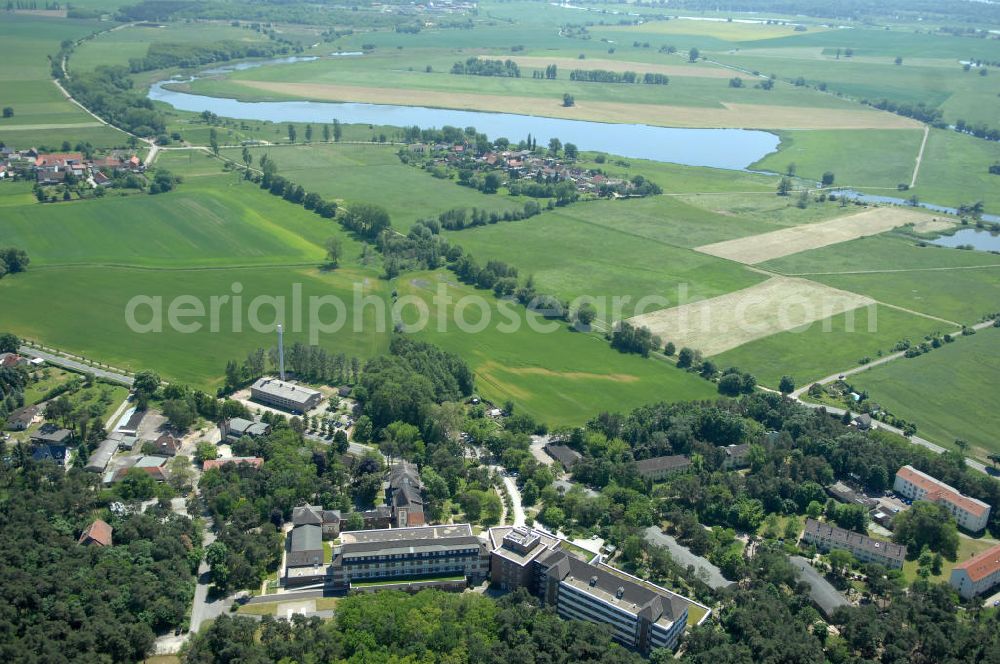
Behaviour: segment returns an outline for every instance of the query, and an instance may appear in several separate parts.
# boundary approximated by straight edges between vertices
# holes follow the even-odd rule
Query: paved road
[[[522,504],[521,495],[514,478],[507,476],[503,476],[502,478],[507,490],[511,497],[513,516],[513,526],[517,527],[524,526],[526,522],[526,516],[523,510]]]
[[[20,346],[19,353],[24,356],[40,358],[52,364],[84,373],[90,373],[95,376],[131,387],[133,383],[133,378],[111,370],[90,366],[78,361],[27,346]]]

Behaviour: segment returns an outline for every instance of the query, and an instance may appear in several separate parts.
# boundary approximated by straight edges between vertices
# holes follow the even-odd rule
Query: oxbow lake
[[[220,116],[274,122],[330,123],[335,118],[344,123],[437,128],[447,125],[464,128],[471,126],[493,138],[505,137],[516,143],[530,135],[542,146],[552,138],[574,144],[581,150],[604,152],[628,158],[636,158],[687,165],[742,170],[778,148],[778,135],[759,130],[670,128],[636,124],[616,124],[549,118],[525,115],[378,104],[299,101],[248,102],[193,94],[164,88],[170,81],[159,81],[150,88],[149,98],[167,103],[178,109],[193,112],[210,111]],[[241,63],[207,70],[202,74],[217,75],[267,64],[283,64],[316,59],[291,57],[263,62]]]

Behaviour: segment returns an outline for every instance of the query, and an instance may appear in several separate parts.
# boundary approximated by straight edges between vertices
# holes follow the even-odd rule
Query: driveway
[[[546,466],[551,466],[556,461],[543,450],[544,446],[550,442],[550,437],[547,435],[542,436],[532,435],[531,440],[530,450],[534,458],[540,463]]]
[[[511,477],[507,476],[502,477],[505,486],[511,498],[513,515],[513,526],[516,527],[524,526],[526,522],[526,517],[522,505],[521,495],[515,480]]]

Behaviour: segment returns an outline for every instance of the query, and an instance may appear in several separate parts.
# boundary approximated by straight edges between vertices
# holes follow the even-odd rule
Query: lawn
[[[928,580],[934,583],[947,582],[955,565],[968,559],[996,545],[996,541],[985,538],[972,538],[960,534],[958,553],[954,562],[944,558],[940,575],[931,575]],[[913,583],[920,577],[917,573],[919,560],[915,559],[905,561],[902,569],[904,577],[908,585]]]
[[[942,325],[931,320],[882,306],[876,306],[874,319],[865,307],[799,328],[760,339],[713,357],[719,368],[734,366],[754,374],[763,385],[776,389],[782,375],[791,375],[799,387],[819,379],[858,366],[860,359],[865,357],[876,358],[879,351],[887,352],[901,339],[923,340],[924,335],[941,329]],[[853,313],[853,327],[850,321]]]
[[[851,377],[855,388],[867,390],[872,401],[881,405],[894,414],[918,425],[918,434],[941,445],[953,447],[956,439],[968,441],[975,456],[984,457],[990,453],[1000,452],[1000,446],[996,434],[1000,421],[996,406],[1000,393],[996,378],[1000,369],[1000,329],[989,328],[969,337],[964,337],[920,357],[895,361]]]
[[[33,405],[38,403],[49,391],[71,379],[78,378],[80,375],[52,366],[47,366],[32,373],[30,381],[24,392],[25,404]]]

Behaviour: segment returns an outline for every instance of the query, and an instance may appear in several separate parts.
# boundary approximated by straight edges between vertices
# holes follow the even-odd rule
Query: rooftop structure
[[[112,534],[113,530],[111,526],[100,518],[93,522],[84,530],[77,543],[85,545],[112,546]]]
[[[294,527],[290,536],[290,548],[286,558],[286,566],[291,567],[316,566],[322,565],[324,556],[321,527],[315,524],[304,524]]]
[[[258,457],[230,457],[226,458],[203,461],[203,470],[209,470],[215,468],[220,468],[223,466],[232,464],[243,465],[248,465],[258,469],[262,467],[263,463],[263,459]]]
[[[859,561],[877,563],[889,568],[902,569],[906,554],[906,547],[895,543],[880,541],[855,532],[807,518],[802,539],[823,551],[839,549],[851,552]]]
[[[414,464],[402,460],[390,469],[386,497],[386,501],[392,509],[394,521],[397,527],[419,526],[425,524],[424,511],[424,501],[422,493],[424,487],[417,468]]]
[[[945,506],[955,518],[959,526],[971,532],[981,532],[987,525],[991,508],[987,503],[965,495],[949,485],[908,465],[901,468],[896,475],[893,490],[911,500],[925,500]]]
[[[243,418],[232,418],[223,422],[220,426],[220,430],[223,436],[233,439],[238,439],[244,436],[248,436],[252,438],[270,434],[272,428],[269,424],[261,422],[257,422]]]
[[[294,526],[305,525],[317,525],[321,527],[324,539],[334,539],[340,534],[341,525],[344,520],[339,510],[325,510],[321,506],[303,505],[294,508],[292,514],[292,522]]]
[[[638,472],[643,478],[653,480],[660,480],[672,474],[687,471],[691,466],[691,461],[690,457],[683,455],[674,455],[670,456],[662,456],[636,461],[636,465]]]
[[[745,467],[749,465],[749,458],[750,444],[746,443],[742,444],[735,444],[729,445],[723,448],[725,455],[723,466],[724,469],[735,469]]]
[[[90,455],[84,468],[88,471],[100,473],[104,471],[112,457],[118,449],[118,441],[110,438],[103,441]]]
[[[277,379],[263,377],[257,380],[251,388],[251,398],[256,401],[296,413],[302,413],[317,407],[322,400],[322,392]]]
[[[565,445],[553,444],[546,444],[544,449],[548,454],[562,465],[568,472],[582,457],[580,453]]]
[[[955,566],[952,571],[949,583],[965,599],[971,599],[976,596],[983,594],[1000,584],[1000,545],[997,545]]]
[[[838,608],[851,605],[844,596],[840,593],[804,558],[800,556],[790,556],[789,561],[799,572],[804,582],[810,587],[809,594],[812,601],[828,620]]]
[[[31,440],[37,443],[56,444],[64,444],[68,442],[72,435],[70,430],[49,423],[42,425],[39,430],[30,435]]]

